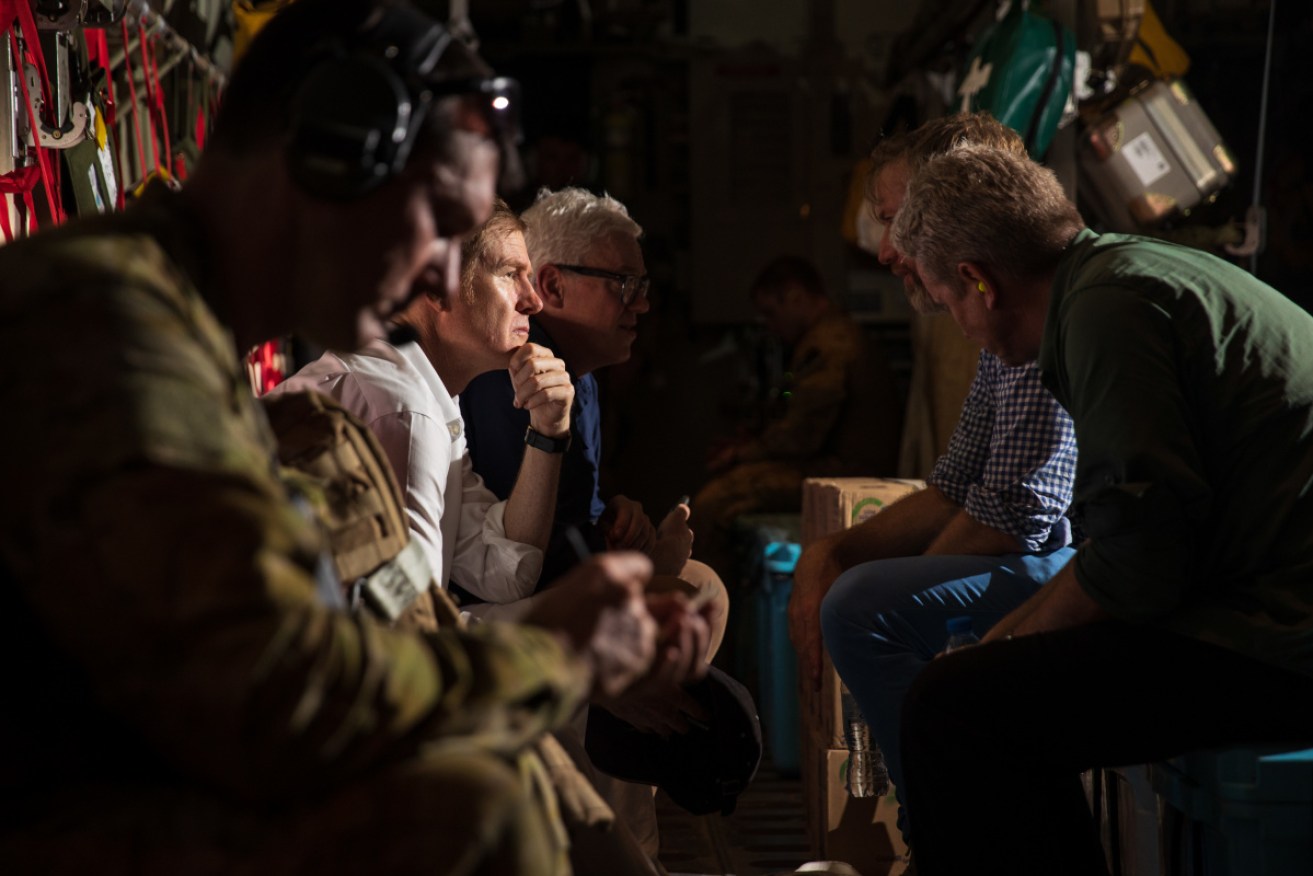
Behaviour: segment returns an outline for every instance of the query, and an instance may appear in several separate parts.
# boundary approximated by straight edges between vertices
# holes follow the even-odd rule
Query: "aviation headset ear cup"
[[[308,195],[331,200],[350,200],[367,194],[400,170],[405,158],[398,154],[401,144],[409,141],[411,130],[420,120],[411,116],[414,104],[401,77],[383,58],[366,54],[368,46],[355,53],[324,59],[307,75],[294,100],[287,158],[292,178]]]
[[[418,10],[394,5],[383,9],[348,42],[328,45],[321,61],[312,67],[293,101],[288,156],[292,177],[308,194],[326,199],[347,200],[363,196],[402,170],[428,110],[428,93],[421,81],[432,71],[453,40],[446,28]]]

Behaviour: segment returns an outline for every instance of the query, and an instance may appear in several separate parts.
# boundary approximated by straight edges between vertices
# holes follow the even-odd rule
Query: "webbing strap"
[[[40,178],[40,169],[35,166],[25,166],[0,176],[0,204],[0,230],[6,242],[14,240],[14,231],[9,220],[9,208],[7,195],[23,196],[30,217],[33,207],[32,192]]]
[[[141,55],[143,82],[147,97],[147,116],[155,161],[155,168],[157,172],[167,166],[161,162],[161,155],[159,137],[156,130],[157,110],[155,85],[148,50],[148,40],[144,24],[139,22],[138,26],[139,44],[139,50]]]
[[[1023,141],[1028,151],[1032,150],[1037,139],[1040,125],[1061,74],[1065,58],[1065,40],[1063,26],[1056,20],[1052,20],[1055,44],[1055,57]]]
[[[27,77],[22,69],[23,63],[16,33],[11,29],[10,37],[13,56],[19,59],[17,75],[24,104],[30,121],[39,173],[51,212],[53,222],[57,224],[62,221],[61,210],[55,188],[52,182],[52,171],[46,151],[40,145],[40,120],[27,83]],[[30,231],[38,230],[34,212],[29,217]]]
[[[185,131],[186,125],[191,121],[188,117],[192,109],[197,106],[194,84],[197,70],[194,65],[189,65],[188,75],[184,79],[186,90],[181,110],[180,127]],[[181,181],[186,181],[187,169],[180,149],[174,160],[174,176]],[[196,133],[193,129],[193,139]]]
[[[166,102],[158,69],[158,56],[156,50],[156,42],[152,41],[150,45],[150,56],[151,70],[161,133],[164,143],[165,167],[172,171],[171,163],[173,154],[171,146],[171,139]]]
[[[198,150],[203,150],[206,137],[206,119],[204,107],[198,105],[197,109],[194,129],[195,131],[195,139]]]
[[[157,39],[146,39],[143,32],[142,46],[143,62],[148,79],[152,113],[159,128],[161,138],[164,146],[162,162],[158,160],[159,154],[157,148],[157,168],[162,164],[164,170],[173,174],[171,138],[166,106],[166,101],[158,68]]]
[[[14,231],[9,221],[9,213],[7,201],[0,197],[0,233],[3,233],[6,242],[14,241]],[[30,219],[31,225],[35,230],[35,220],[33,214],[35,206],[31,189],[20,192],[27,210],[26,214]]]
[[[104,96],[105,110],[105,120],[110,129],[114,131],[117,118],[116,105],[106,31],[102,29],[88,29],[84,30],[89,61],[96,64],[106,73],[106,84]]]
[[[115,88],[111,69],[107,37],[107,33],[103,28],[85,29],[86,41],[89,61],[98,64],[106,74],[104,95],[105,123],[107,129],[109,145],[112,153],[115,172],[119,173],[122,166],[120,151]],[[121,184],[115,186],[116,192],[116,208],[122,210],[125,204],[126,187]]]
[[[30,4],[22,0],[0,0],[0,30],[8,30],[18,80],[25,107],[29,117],[37,163],[53,223],[60,224],[65,217],[62,205],[57,164],[52,163],[49,151],[42,147],[40,141],[41,118],[28,86],[24,60],[30,59],[38,71],[47,109],[52,106],[50,85],[35,19]],[[28,207],[30,230],[36,230],[34,204],[29,191],[24,196]],[[19,46],[18,33],[21,29],[23,36],[23,49]]]
[[[130,38],[126,18],[121,21],[121,30],[124,48],[124,65],[133,109],[132,126],[135,140],[139,171],[143,180],[149,172],[146,166],[139,108],[140,104],[136,90],[130,52]]]
[[[46,95],[52,95],[53,91],[51,87],[43,52],[39,40],[38,29],[30,3],[25,0],[8,0],[7,4],[13,8],[13,13],[20,25],[32,59],[39,73],[42,86]],[[48,120],[53,126],[54,121],[53,117]]]

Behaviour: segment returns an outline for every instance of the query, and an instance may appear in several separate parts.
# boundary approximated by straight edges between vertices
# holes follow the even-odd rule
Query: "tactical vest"
[[[382,620],[404,628],[430,630],[455,622],[460,615],[443,589],[433,586],[432,574],[419,544],[411,541],[401,491],[389,463],[376,438],[358,418],[329,397],[314,392],[282,393],[260,398],[278,441],[278,455],[285,483],[308,501],[326,530],[333,562],[347,605],[353,609],[365,608]]]

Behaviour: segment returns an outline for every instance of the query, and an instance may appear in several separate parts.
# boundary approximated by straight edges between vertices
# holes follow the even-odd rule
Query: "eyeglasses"
[[[650,287],[650,277],[646,275],[629,275],[602,269],[575,265],[557,264],[557,268],[584,276],[600,278],[616,283],[619,287],[619,296],[623,307],[627,308],[635,301],[647,298]]]

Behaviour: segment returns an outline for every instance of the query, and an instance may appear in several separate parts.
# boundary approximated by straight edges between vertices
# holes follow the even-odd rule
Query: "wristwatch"
[[[554,438],[544,435],[530,426],[526,430],[524,441],[526,445],[547,453],[558,454],[565,453],[571,445],[571,433],[567,432],[564,436]]]

